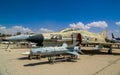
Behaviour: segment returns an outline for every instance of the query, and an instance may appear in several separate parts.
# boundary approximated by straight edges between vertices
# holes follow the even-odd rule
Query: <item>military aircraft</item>
[[[31,60],[33,57],[34,56],[39,56],[37,57],[41,58],[41,56],[47,56],[49,61],[50,62],[54,63],[55,57],[55,56],[59,55],[68,54],[72,55],[70,57],[70,59],[78,59],[76,58],[80,55],[76,52],[80,50],[79,46],[69,46],[65,43],[60,47],[44,47],[36,48],[32,48],[30,52],[29,57]]]
[[[83,46],[85,44],[86,45],[91,44],[89,45],[93,45],[96,47],[92,50],[100,50],[105,47],[108,48],[109,48],[108,53],[112,53],[111,50],[112,45],[111,47],[112,42],[111,44],[107,43],[106,38],[107,40],[107,30],[106,29],[102,30],[104,31],[100,33],[96,33],[90,32],[86,30],[82,30],[74,28],[68,28],[64,29],[58,32],[48,33],[44,33],[43,36],[50,37],[50,38],[58,41],[62,40],[69,41],[73,40],[72,41],[74,44],[77,40],[78,41],[80,45],[82,42]]]
[[[85,30],[81,30],[74,28],[68,28],[64,29],[58,32],[48,33],[39,34],[27,35],[21,34],[23,35],[19,35],[8,37],[5,39],[2,40],[6,40],[11,41],[9,40],[13,41],[17,41],[24,40],[32,42],[37,43],[37,46],[43,46],[43,42],[47,41],[52,42],[50,41],[61,42],[59,41],[65,42],[67,41],[71,42],[72,40],[73,43],[77,41],[75,40],[79,41],[79,44],[81,44],[81,42],[85,42],[89,43],[90,41],[90,43],[95,42],[103,42],[101,43],[105,42],[106,34],[107,33],[105,29],[101,34],[100,34],[89,32]]]
[[[72,40],[71,37],[72,33],[68,34],[71,36],[67,37],[64,37],[60,36],[63,34],[64,36],[64,31],[62,34],[60,31],[61,35],[56,34],[58,32],[53,32],[55,33],[47,33],[39,34],[27,35],[23,34],[9,37],[7,37],[1,40],[6,41],[27,41],[35,43],[37,43],[37,46],[43,46],[43,42],[49,42],[53,41],[51,42],[55,41],[53,42],[59,41],[63,41],[61,42],[66,41],[71,41]],[[65,36],[67,35],[66,33]],[[46,34],[47,34],[47,35],[46,36]],[[75,36],[75,38],[76,38],[76,37]],[[79,39],[79,38],[78,37],[78,39]],[[80,37],[80,39],[81,39],[81,38]]]
[[[120,38],[115,38],[113,32],[112,35],[112,39],[114,43],[120,43]]]
[[[72,36],[74,41],[75,39],[78,35],[78,32],[80,36],[81,34],[82,42],[103,42],[101,43],[105,42],[105,38],[107,37],[107,31],[105,30],[100,34],[90,32],[86,30],[82,30],[74,28],[67,28],[65,29],[64,29],[58,32],[48,33],[44,33],[43,36],[48,37],[51,39],[57,40],[58,41],[63,40],[67,41],[71,41]]]

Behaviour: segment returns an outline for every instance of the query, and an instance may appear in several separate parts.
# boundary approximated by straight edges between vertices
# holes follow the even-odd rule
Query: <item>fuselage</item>
[[[107,33],[103,34],[104,33],[99,34],[90,32],[86,30],[77,30],[69,28],[64,30],[63,30],[59,32],[48,33],[44,33],[43,36],[46,37],[51,37],[49,38],[53,37],[59,39],[57,40],[61,40],[65,38],[71,38],[71,35],[74,34],[79,33],[83,36],[82,37],[83,42],[105,42],[106,34]]]

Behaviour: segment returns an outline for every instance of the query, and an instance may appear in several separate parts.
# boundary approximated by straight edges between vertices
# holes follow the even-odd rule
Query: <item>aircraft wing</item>
[[[68,51],[67,53],[77,56],[81,55],[79,54],[75,51],[72,52]]]

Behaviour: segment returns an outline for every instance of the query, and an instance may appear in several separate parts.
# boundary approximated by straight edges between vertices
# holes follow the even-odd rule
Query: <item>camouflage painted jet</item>
[[[100,34],[87,31],[88,30],[83,30],[72,28],[68,28],[64,29],[58,32],[49,33],[45,33],[42,35],[50,39],[52,39],[58,41],[72,41],[72,43],[75,43],[77,41],[80,43],[78,44],[85,43],[83,44],[88,44],[88,43],[96,45],[95,50],[102,50],[100,49],[104,48],[99,45],[96,44],[100,43],[98,44],[102,43],[100,44],[106,43],[107,34],[107,30],[106,29],[101,33]]]
[[[43,42],[46,41],[75,41],[75,43],[77,39],[78,40],[83,39],[79,42],[103,42],[101,43],[105,42],[105,38],[107,37],[106,34],[107,34],[106,30],[104,31],[100,34],[89,32],[85,30],[80,30],[73,28],[67,28],[58,32],[48,33],[39,34],[27,35],[22,35],[24,34],[20,35],[19,35],[8,37],[2,40],[13,41],[17,41],[24,40],[32,42],[37,43],[37,46],[43,46]],[[82,36],[79,36],[80,35]]]
[[[105,42],[105,38],[107,37],[107,31],[105,30],[100,34],[90,32],[86,30],[81,30],[73,28],[68,28],[64,29],[58,32],[48,33],[44,33],[43,36],[50,39],[55,39],[59,41],[61,40],[64,41],[62,40],[69,41],[70,40],[71,41],[72,36],[74,41],[78,35],[79,32],[82,36],[83,37],[81,37],[83,42],[103,42],[101,43]]]

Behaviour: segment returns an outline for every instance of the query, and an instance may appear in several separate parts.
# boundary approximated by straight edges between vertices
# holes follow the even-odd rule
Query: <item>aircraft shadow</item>
[[[48,61],[41,62],[33,63],[26,64],[24,65],[25,67],[32,66],[43,65],[48,64],[53,65],[58,63],[69,62],[78,62],[74,60],[65,61],[63,60],[58,60],[53,63],[51,63]]]
[[[25,57],[18,58],[18,60],[28,60],[28,57],[27,56]]]
[[[40,65],[49,64],[49,62],[47,61],[43,62],[41,62],[33,63],[25,64],[24,66],[26,67],[31,66],[35,66]]]

